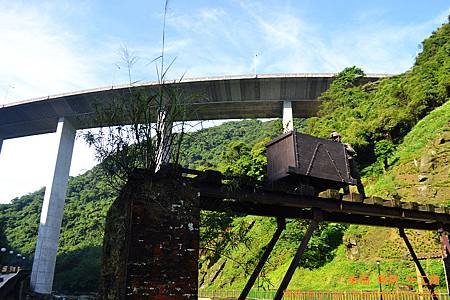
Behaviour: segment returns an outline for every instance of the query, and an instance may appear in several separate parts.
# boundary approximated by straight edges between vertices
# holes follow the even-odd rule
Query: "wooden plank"
[[[414,202],[402,202],[401,204],[403,209],[414,210],[418,210],[418,205],[419,207],[418,203]]]
[[[440,213],[444,214],[447,213],[446,208],[444,207],[435,207],[434,212],[436,213]]]
[[[373,197],[366,199],[362,202],[341,201],[334,199],[292,194],[270,191],[264,191],[258,190],[250,192],[242,191],[230,191],[225,188],[202,187],[199,188],[200,197],[203,199],[202,204],[202,209],[221,211],[231,210],[237,212],[256,215],[275,216],[291,218],[301,218],[308,219],[312,217],[311,208],[316,208],[328,213],[334,213],[344,216],[348,216],[348,223],[368,223],[368,220],[356,218],[352,221],[352,217],[358,217],[379,219],[379,221],[373,222],[380,226],[392,227],[389,223],[382,219],[399,220],[405,221],[398,224],[406,228],[418,227],[437,228],[438,224],[443,224],[446,228],[450,227],[450,215],[428,211],[418,211],[418,204],[413,202],[399,203],[403,207],[388,207],[382,205],[384,200],[377,197]],[[411,227],[407,224],[411,221]],[[424,223],[428,223],[425,227]]]
[[[383,203],[384,206],[393,207],[401,207],[401,202],[398,200],[384,200]]]
[[[319,192],[319,197],[322,198],[336,199],[339,200],[341,199],[341,195],[338,190],[332,189],[328,189],[324,191],[320,193]]]
[[[418,211],[434,212],[435,208],[433,205],[429,204],[424,204],[426,205],[419,205],[418,209],[420,210]]]
[[[384,200],[382,198],[375,196],[371,196],[371,197],[364,199],[364,203],[366,204],[379,205],[383,205]]]
[[[343,201],[356,202],[362,203],[364,199],[363,198],[360,194],[354,193],[351,192],[351,193],[344,195],[343,195],[342,199]]]
[[[289,218],[310,219],[314,218],[311,210],[294,209],[287,207],[278,207],[274,205],[256,205],[253,203],[248,203],[225,201],[218,199],[205,198],[201,197],[200,200],[202,209],[215,211],[232,212],[240,214],[244,213],[245,214],[265,216],[276,216]],[[419,221],[395,218],[389,218],[377,216],[359,215],[352,214],[341,212],[329,213],[324,211],[324,221],[337,222],[353,224],[368,225],[399,228],[399,227],[415,229],[430,230],[437,230],[442,226],[441,223],[437,221],[430,223],[423,221]],[[444,229],[450,231],[450,222],[444,223]],[[374,206],[374,208],[382,209],[382,206]],[[423,212],[416,211],[419,214],[423,214]],[[348,204],[352,204],[352,202],[347,202]]]

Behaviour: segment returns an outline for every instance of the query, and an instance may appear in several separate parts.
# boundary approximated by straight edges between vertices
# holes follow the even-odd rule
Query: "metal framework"
[[[404,228],[399,228],[399,233],[400,235],[403,239],[412,257],[414,262],[422,277],[425,283],[425,284],[429,290],[433,300],[438,300],[438,298],[435,293],[433,285],[431,285],[430,281],[427,276],[425,272],[425,271],[421,265],[419,260],[404,230]]]
[[[258,263],[249,279],[241,293],[238,299],[241,300],[245,300],[247,296],[254,284],[264,265],[273,249],[281,234],[285,228],[285,218],[277,218],[277,228],[271,240],[266,247],[266,248]]]
[[[438,299],[405,233],[403,229],[412,229],[450,231],[450,215],[447,211],[428,206],[423,207],[409,203],[394,203],[390,201],[379,199],[370,199],[365,202],[357,198],[349,197],[350,201],[339,199],[325,198],[261,190],[237,191],[230,191],[219,185],[215,187],[207,186],[200,186],[199,191],[201,209],[217,211],[223,211],[256,215],[278,217],[278,227],[240,296],[239,299],[245,299],[269,256],[284,228],[284,222],[279,221],[288,218],[311,219],[310,224],[286,273],[278,289],[274,299],[281,299],[294,273],[312,235],[320,222],[331,222],[378,226],[398,228],[413,259],[421,273],[433,299]],[[444,249],[446,254],[450,253],[450,244],[447,239],[448,248]],[[446,255],[445,266],[450,266],[450,259]],[[450,268],[446,268],[446,272],[450,273]],[[446,238],[442,238],[444,244]]]

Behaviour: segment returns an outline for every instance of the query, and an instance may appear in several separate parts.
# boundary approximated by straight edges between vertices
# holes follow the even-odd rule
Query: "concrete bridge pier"
[[[57,142],[57,155],[53,167],[53,173],[46,188],[43,204],[41,212],[40,223],[32,269],[31,280],[31,287],[33,291],[43,294],[51,294],[52,288],[57,250],[63,213],[69,174],[74,144],[76,132],[76,128],[66,119],[60,118],[58,122],[56,134]]]
[[[293,119],[292,102],[290,101],[285,101],[287,100],[283,101],[283,115],[282,119],[283,127],[283,132],[286,133],[294,130],[293,123]]]

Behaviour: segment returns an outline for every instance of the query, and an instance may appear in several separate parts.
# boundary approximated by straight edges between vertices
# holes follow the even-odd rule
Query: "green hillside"
[[[402,74],[372,83],[361,85],[360,81],[363,71],[355,67],[347,68],[338,75],[328,91],[320,97],[325,101],[318,117],[297,123],[297,130],[324,137],[336,130],[357,149],[368,193],[401,200],[450,205],[449,191],[450,123],[450,24],[445,24],[423,42],[423,50],[410,70]],[[407,285],[406,278],[415,275],[414,267],[405,255],[406,250],[395,230],[371,227],[324,224],[314,235],[300,266],[293,278],[290,288],[313,289],[376,289],[376,259],[382,260],[382,273],[398,275],[402,284]],[[82,175],[70,178],[56,268],[55,289],[62,292],[75,293],[95,291],[98,283],[100,257],[105,215],[117,193],[108,184],[100,168],[96,167]],[[276,226],[276,220],[252,216],[238,217],[222,214],[202,212],[200,287],[212,289],[217,288],[226,289],[242,287]],[[268,122],[246,120],[239,122],[232,122],[193,133],[183,142],[182,164],[192,168],[213,168],[229,174],[247,175],[259,179],[263,179],[265,163],[264,143],[281,132],[281,122],[277,120]],[[44,190],[11,200],[11,204],[0,205],[0,242],[25,254],[30,262],[36,241],[40,210]],[[291,219],[260,278],[260,287],[273,288],[277,286],[289,264],[305,228],[305,222]],[[409,232],[419,254],[433,254],[439,249],[435,233]],[[440,262],[430,260],[425,264],[429,272],[443,277]],[[360,278],[368,276],[370,284],[352,284],[347,280],[351,275]],[[393,289],[399,288],[399,284],[386,287]]]
[[[359,161],[363,166],[369,166],[378,160],[379,164],[371,166],[371,172],[380,173],[380,166],[389,167],[389,161],[383,166],[389,155],[416,123],[434,109],[448,101],[450,97],[450,24],[446,23],[439,28],[430,36],[422,42],[423,51],[417,56],[414,66],[407,72],[372,83],[359,85],[363,71],[355,67],[347,68],[336,77],[329,90],[322,94],[321,99],[325,101],[322,107],[318,117],[309,119],[307,131],[313,135],[326,137],[334,130],[339,131],[343,136],[344,141],[352,144],[360,154]]]
[[[374,194],[384,197],[396,196],[400,198],[421,203],[429,203],[450,206],[450,121],[450,102],[448,102],[433,111],[419,122],[406,136],[403,142],[393,154],[390,159],[396,163],[376,180],[372,179],[369,191]]]
[[[450,118],[449,112],[450,86],[450,24],[445,24],[423,42],[423,50],[410,70],[400,75],[364,85],[360,85],[360,77],[364,75],[363,71],[355,67],[348,68],[339,74],[328,91],[321,96],[324,103],[318,117],[309,119],[305,131],[314,135],[326,137],[334,130],[341,132],[345,141],[353,144],[358,150],[358,159],[363,167],[368,193],[410,201],[449,205],[449,170],[450,142],[448,134]],[[416,286],[409,280],[415,276],[414,264],[408,259],[407,250],[395,229],[360,226],[350,226],[345,232],[341,243],[336,249],[327,249],[332,261],[323,265],[307,266],[308,256],[303,259],[303,266],[295,273],[289,288],[321,290],[332,289],[350,290],[377,289],[376,259],[382,261],[382,274],[397,276],[398,283],[385,287],[389,289],[397,289],[401,286]],[[227,257],[223,257],[207,270],[202,283],[204,288],[241,288],[245,283],[244,273],[249,263],[270,239],[266,233],[275,231],[275,222],[256,218],[255,225],[248,232],[246,238],[252,241],[248,246],[230,250]],[[286,244],[285,240],[291,235],[297,234],[295,241],[299,241],[301,229],[286,230],[263,272],[262,288],[274,288],[279,283],[292,258],[296,244]],[[439,243],[436,233],[411,231],[408,232],[417,252],[422,256],[439,254]],[[427,260],[425,265],[429,273],[440,277],[440,283],[444,282],[441,264],[438,260]],[[358,284],[349,283],[348,278],[358,278]],[[360,282],[366,275],[370,284]]]
[[[312,238],[309,249],[302,261],[290,284],[290,289],[315,290],[325,290],[329,289],[346,290],[377,289],[377,269],[376,261],[380,260],[382,264],[381,269],[383,274],[397,276],[399,283],[386,286],[385,288],[394,290],[402,286],[415,286],[415,282],[411,282],[411,278],[415,278],[416,272],[403,241],[395,229],[352,225],[348,228],[332,224],[324,228]],[[433,111],[416,125],[392,154],[396,161],[375,183],[366,187],[370,193],[392,195],[391,187],[401,195],[403,201],[419,201],[417,197],[411,195],[414,191],[402,175],[409,170],[405,165],[411,165],[413,159],[435,150],[434,168],[422,173],[428,176],[432,182],[426,183],[431,188],[439,192],[426,197],[428,203],[449,205],[449,193],[441,192],[450,189],[449,175],[450,139],[450,101]],[[203,269],[201,283],[203,288],[220,289],[239,289],[243,287],[251,269],[256,263],[255,257],[261,257],[263,247],[267,244],[276,228],[276,223],[274,219],[255,217],[247,217],[238,219],[249,224],[254,223],[246,233],[243,243],[237,247],[231,247],[225,250],[226,255]],[[304,230],[301,222],[291,220],[263,271],[263,275],[260,279],[260,287],[265,289],[276,288],[289,265]],[[417,253],[421,257],[440,255],[439,240],[436,232],[416,231],[406,231]],[[440,283],[445,283],[440,260],[429,259],[424,265],[428,273],[440,277]],[[354,284],[349,281],[353,276],[361,280],[367,275],[371,284],[363,283]],[[317,259],[317,252],[326,254],[326,258],[318,262],[311,259],[311,253]],[[423,183],[418,182],[418,175],[413,175],[416,185],[420,187]],[[320,247],[321,251],[314,252],[314,247]],[[441,290],[446,286],[440,285]],[[333,245],[333,238],[337,241]],[[326,240],[326,244],[320,242]]]

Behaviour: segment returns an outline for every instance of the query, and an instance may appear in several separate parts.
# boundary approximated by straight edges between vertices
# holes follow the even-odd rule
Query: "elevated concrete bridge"
[[[203,120],[257,118],[277,118],[282,116],[283,103],[289,100],[292,104],[292,113],[297,117],[309,117],[314,116],[320,103],[317,99],[329,86],[333,79],[334,74],[286,74],[247,76],[213,77],[186,79],[177,82],[173,81],[166,84],[177,86],[183,95],[196,95],[195,99],[186,103],[192,107],[191,114],[187,116],[188,120]],[[114,98],[121,97],[129,93],[129,89],[153,91],[160,85],[156,82],[140,84],[115,86],[74,92],[26,100],[0,106],[0,136],[5,139],[55,132],[60,118],[70,119],[73,126],[78,129],[97,127],[102,124],[96,124],[91,121],[96,112],[95,105],[100,104],[106,107]],[[386,76],[382,74],[371,74],[360,81],[373,81]]]
[[[159,87],[157,82],[150,83],[107,87],[32,99],[0,106],[0,153],[3,140],[47,133],[55,132],[58,140],[58,154],[52,167],[54,171],[46,189],[41,215],[38,238],[34,258],[31,279],[31,285],[35,292],[46,294],[51,293],[61,223],[63,216],[63,210],[76,130],[97,127],[110,124],[95,124],[96,105],[108,106],[115,97],[123,97],[129,93],[130,89],[151,92]],[[334,74],[311,74],[288,74],[218,77],[188,79],[166,83],[175,86],[185,95],[196,95],[196,100],[187,101],[191,114],[187,116],[188,120],[202,120],[256,118],[275,118],[282,117],[285,130],[293,130],[293,117],[314,117],[320,103],[317,99],[331,84]],[[362,83],[376,80],[387,75],[371,74],[360,79]]]

